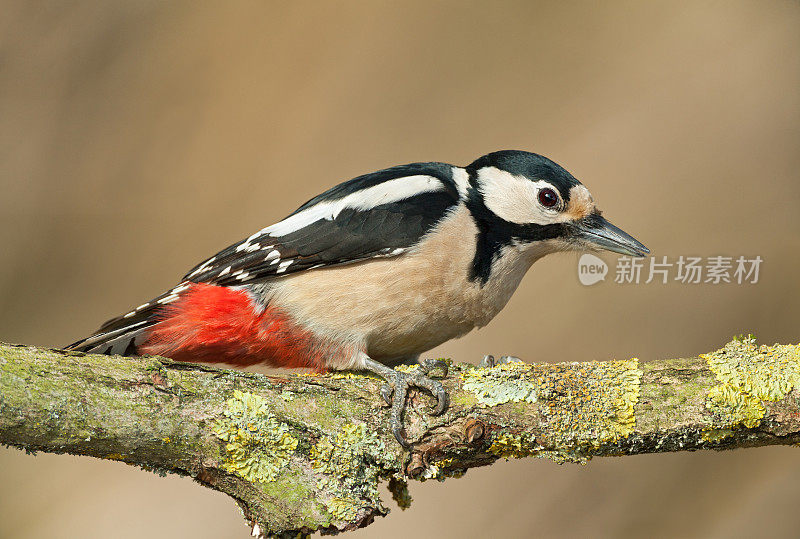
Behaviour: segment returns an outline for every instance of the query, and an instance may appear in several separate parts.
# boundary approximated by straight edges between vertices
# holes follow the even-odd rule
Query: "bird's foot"
[[[366,361],[366,368],[382,377],[386,382],[380,391],[383,398],[391,408],[390,418],[392,431],[398,442],[407,449],[411,446],[405,438],[405,431],[403,425],[403,412],[405,408],[406,397],[410,388],[415,387],[429,391],[437,400],[436,406],[429,414],[434,415],[440,415],[448,406],[448,395],[441,382],[433,379],[428,375],[433,371],[439,369],[443,370],[443,377],[447,377],[448,367],[445,361],[428,359],[420,363],[417,369],[410,372],[396,370],[370,359]]]
[[[491,355],[485,355],[481,361],[478,366],[482,368],[492,367],[500,365],[511,362],[523,362],[520,358],[513,356],[502,356],[498,359],[496,359]]]

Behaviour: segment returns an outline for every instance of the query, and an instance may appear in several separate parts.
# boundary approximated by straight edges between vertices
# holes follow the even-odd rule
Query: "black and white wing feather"
[[[398,256],[413,246],[459,201],[459,195],[452,178],[452,166],[436,163],[422,163],[392,168],[350,180],[308,201],[285,219],[234,244],[195,267],[183,277],[185,282],[233,286],[266,280],[299,271],[365,260],[370,258]]]

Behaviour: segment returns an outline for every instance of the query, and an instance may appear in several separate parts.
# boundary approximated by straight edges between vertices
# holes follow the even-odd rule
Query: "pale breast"
[[[527,270],[535,259],[528,252],[510,247],[498,261],[488,282],[483,286],[468,279],[475,251],[477,228],[465,207],[459,206],[412,251],[394,258],[380,259],[331,268],[322,268],[290,275],[275,284],[272,300],[302,324],[325,338],[360,345],[369,356],[379,360],[420,353],[486,324],[505,306]]]

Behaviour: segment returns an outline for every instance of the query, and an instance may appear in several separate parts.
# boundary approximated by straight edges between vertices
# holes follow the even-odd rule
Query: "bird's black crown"
[[[466,167],[472,175],[476,171],[485,167],[494,167],[518,176],[522,176],[534,180],[545,180],[557,188],[565,201],[569,201],[569,192],[572,187],[581,184],[578,180],[557,163],[541,155],[535,153],[517,150],[501,150],[484,155]]]

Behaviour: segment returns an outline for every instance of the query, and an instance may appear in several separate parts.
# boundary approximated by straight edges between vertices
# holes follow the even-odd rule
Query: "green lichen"
[[[700,357],[706,360],[710,368],[720,383],[709,390],[705,404],[712,414],[712,425],[702,433],[705,441],[714,442],[723,440],[739,427],[756,428],[767,413],[763,402],[773,402],[781,400],[795,387],[800,387],[800,354],[796,345],[758,346],[751,334],[746,337],[738,337],[718,351]]]
[[[476,368],[465,372],[463,388],[474,394],[478,403],[487,406],[495,406],[511,402],[524,402],[533,403],[537,402],[536,388],[525,375],[530,371],[531,366],[521,361],[512,361],[492,367]]]
[[[402,510],[408,509],[411,506],[413,499],[408,489],[408,484],[404,477],[396,475],[393,475],[389,481],[388,488],[391,493],[394,500]]]
[[[252,482],[273,482],[288,464],[298,444],[298,439],[291,435],[289,426],[279,421],[270,410],[267,401],[259,395],[235,391],[232,398],[227,400],[223,418],[216,421],[213,428],[214,433],[225,442],[226,458],[224,469]]]
[[[390,466],[385,460],[386,448],[382,440],[363,423],[345,425],[332,437],[322,437],[311,449],[310,453],[312,469],[321,475],[317,485],[321,492],[331,493],[331,497],[320,499],[332,522],[353,522],[362,510],[373,508],[385,511],[380,501],[378,486],[381,474]]]

